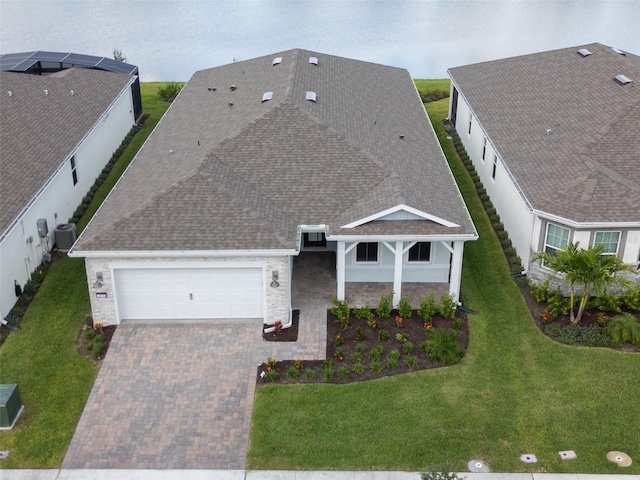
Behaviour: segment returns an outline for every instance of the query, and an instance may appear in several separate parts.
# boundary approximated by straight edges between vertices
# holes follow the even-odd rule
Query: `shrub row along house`
[[[85,259],[94,320],[107,325],[130,319],[259,318],[268,323],[290,320],[293,264],[309,250],[335,252],[337,299],[348,298],[350,284],[361,282],[385,282],[392,285],[396,305],[406,283],[423,283],[425,293],[436,283],[458,300],[464,243],[478,237],[410,76],[406,70],[296,49],[196,72],[177,97],[163,119],[69,253]]]
[[[624,262],[637,267],[640,260],[640,88],[640,57],[596,43],[580,47],[567,48],[453,68],[448,71],[452,81],[449,115],[531,279],[542,282],[551,272],[538,262],[530,262],[536,252],[553,253],[573,242],[585,248],[595,245],[604,245],[607,254],[618,255]],[[637,281],[640,277],[629,273]]]
[[[17,295],[53,248],[59,234],[67,244],[61,247],[67,250],[75,239],[68,221],[114,152],[135,123],[135,110],[140,107],[137,67],[98,57],[50,52],[31,52],[0,55],[0,142],[2,159],[0,163],[0,318],[5,318],[16,302]]]

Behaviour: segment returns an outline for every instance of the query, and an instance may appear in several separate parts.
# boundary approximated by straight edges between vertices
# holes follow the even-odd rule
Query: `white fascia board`
[[[237,257],[242,256],[246,257],[277,256],[285,256],[298,255],[299,251],[293,250],[225,250],[221,251],[205,250],[199,250],[177,251],[174,250],[162,251],[69,251],[67,256],[77,258],[180,258],[192,258],[196,257],[205,258],[228,257]]]
[[[406,241],[424,242],[451,241],[474,241],[480,237],[476,234],[458,234],[456,235],[439,235],[427,236],[405,235],[332,235],[331,237],[327,237],[327,240],[333,241],[354,242],[383,242]]]
[[[326,232],[327,228],[328,227],[324,224],[314,225],[308,225],[302,224],[297,227],[303,232]]]
[[[403,210],[423,218],[448,227],[459,227],[460,225],[454,223],[436,216],[429,214],[403,204],[401,204],[353,222],[343,226],[340,228],[353,228],[365,224],[401,210]]]
[[[578,229],[583,228],[587,229],[600,228],[640,228],[640,222],[579,222],[538,210],[533,210],[533,213],[540,218],[546,220],[572,227]]]

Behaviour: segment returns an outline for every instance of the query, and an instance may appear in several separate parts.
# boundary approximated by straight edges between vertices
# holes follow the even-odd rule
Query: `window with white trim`
[[[603,245],[605,248],[604,254],[611,255],[617,254],[619,245],[620,235],[620,231],[600,231],[595,233],[594,246]]]
[[[469,136],[471,134],[472,124],[473,117],[471,112],[469,113],[468,128],[468,132]]]
[[[73,185],[75,186],[78,182],[77,170],[76,165],[75,156],[72,156],[70,162],[72,173]]]
[[[483,137],[482,150],[482,154],[481,158],[483,162],[485,159],[486,154],[487,138],[485,137]]]
[[[408,259],[407,259],[409,263],[424,263],[430,261],[431,247],[431,242],[418,242],[410,248],[408,252]]]
[[[378,243],[374,242],[362,242],[357,245],[356,250],[356,263],[374,263],[378,261]]]
[[[568,245],[570,230],[565,228],[551,223],[547,224],[547,228],[544,251],[550,255],[555,256],[558,250],[565,249]]]

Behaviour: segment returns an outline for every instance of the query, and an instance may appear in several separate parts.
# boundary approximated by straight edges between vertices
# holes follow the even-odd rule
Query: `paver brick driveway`
[[[228,323],[122,324],[117,329],[64,460],[64,468],[244,469],[251,418],[257,365],[264,360],[261,336],[261,322]]]

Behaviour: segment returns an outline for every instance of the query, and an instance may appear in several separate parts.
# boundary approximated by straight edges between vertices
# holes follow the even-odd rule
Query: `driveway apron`
[[[142,468],[165,469],[243,469],[245,464],[255,386],[256,367],[259,363],[255,347],[261,343],[261,322],[228,323],[122,324],[117,328],[64,460],[62,468]]]

